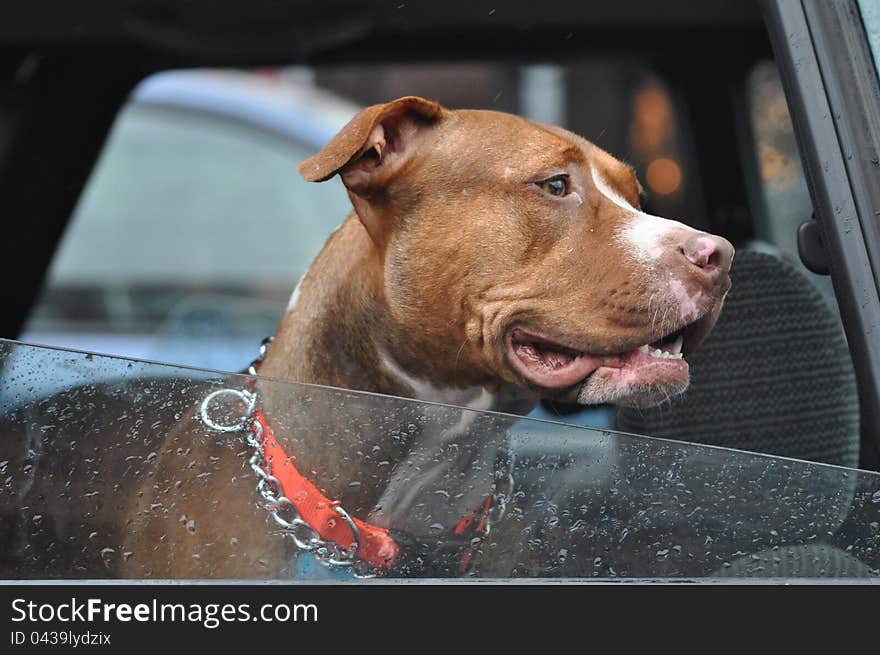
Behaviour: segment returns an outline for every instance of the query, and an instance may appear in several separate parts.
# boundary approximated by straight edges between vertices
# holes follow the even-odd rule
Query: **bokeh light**
[[[646,170],[646,180],[651,190],[662,195],[668,195],[673,193],[678,190],[681,185],[682,179],[682,173],[681,168],[674,160],[667,158],[657,158],[650,162]]]

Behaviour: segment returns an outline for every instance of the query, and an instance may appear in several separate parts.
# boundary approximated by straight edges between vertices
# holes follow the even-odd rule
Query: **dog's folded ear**
[[[435,122],[443,111],[439,104],[416,96],[407,96],[385,104],[371,106],[358,113],[321,151],[301,163],[298,168],[301,175],[306,181],[317,182],[323,181],[339,173],[348,189],[355,194],[361,195],[387,181],[392,173],[406,159],[409,142],[420,127]]]

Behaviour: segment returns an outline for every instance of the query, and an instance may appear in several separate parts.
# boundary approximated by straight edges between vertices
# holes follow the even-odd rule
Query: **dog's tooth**
[[[671,349],[671,354],[677,354],[681,353],[683,344],[683,335],[679,335],[673,343]]]
[[[659,349],[655,349],[652,354],[655,357],[661,357],[663,352],[663,351]]]
[[[649,348],[648,344],[646,344],[638,348],[639,352],[645,353],[649,353]]]

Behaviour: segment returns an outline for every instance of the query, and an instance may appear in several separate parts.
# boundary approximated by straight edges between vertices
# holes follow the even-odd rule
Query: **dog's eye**
[[[538,183],[541,189],[550,195],[560,197],[568,195],[570,188],[570,183],[567,175],[558,175]]]

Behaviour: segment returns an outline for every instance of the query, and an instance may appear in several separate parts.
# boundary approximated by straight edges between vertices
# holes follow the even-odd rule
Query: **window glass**
[[[354,570],[344,564],[327,567],[295,546],[292,533],[306,541],[311,533],[300,525],[293,533],[271,518],[257,487],[259,477],[247,464],[259,434],[247,419],[250,393],[289,462],[277,452],[273,461],[293,467],[362,524],[358,555],[369,558],[359,572],[396,577],[687,579],[871,578],[880,575],[880,474],[587,428],[378,395],[265,379],[255,385],[246,376],[222,374],[22,345],[0,340],[0,520],[6,538],[0,540],[0,578],[80,578],[351,579]],[[273,467],[289,505],[279,506],[279,518],[292,525],[295,508],[308,523],[310,503],[318,490]],[[352,533],[341,518],[320,527],[327,546],[351,547]],[[391,528],[395,546],[375,571],[377,527]],[[442,437],[442,447],[400,449],[396,443],[436,444]],[[222,433],[218,427],[238,425],[242,428]],[[373,492],[385,489],[377,506]]]
[[[827,298],[832,309],[838,312],[830,277],[813,274],[803,266],[798,252],[797,235],[799,226],[812,216],[812,205],[801,164],[794,132],[778,70],[773,62],[765,61],[755,66],[748,77],[747,84],[749,118],[753,137],[753,154],[757,162],[757,175],[754,184],[758,205],[754,208],[756,237],[761,241],[752,245],[756,248],[767,248],[791,261]]]
[[[873,0],[858,0],[859,9],[865,29],[874,57],[876,67],[880,69],[880,5]]]
[[[316,89],[303,76],[282,78],[217,71],[172,74],[145,82],[119,117],[52,263],[44,294],[27,326],[24,338],[54,344],[230,370],[242,369],[261,338],[271,333],[296,283],[326,238],[351,208],[338,180],[317,186],[300,180],[296,164],[312,155],[359,107]]]

